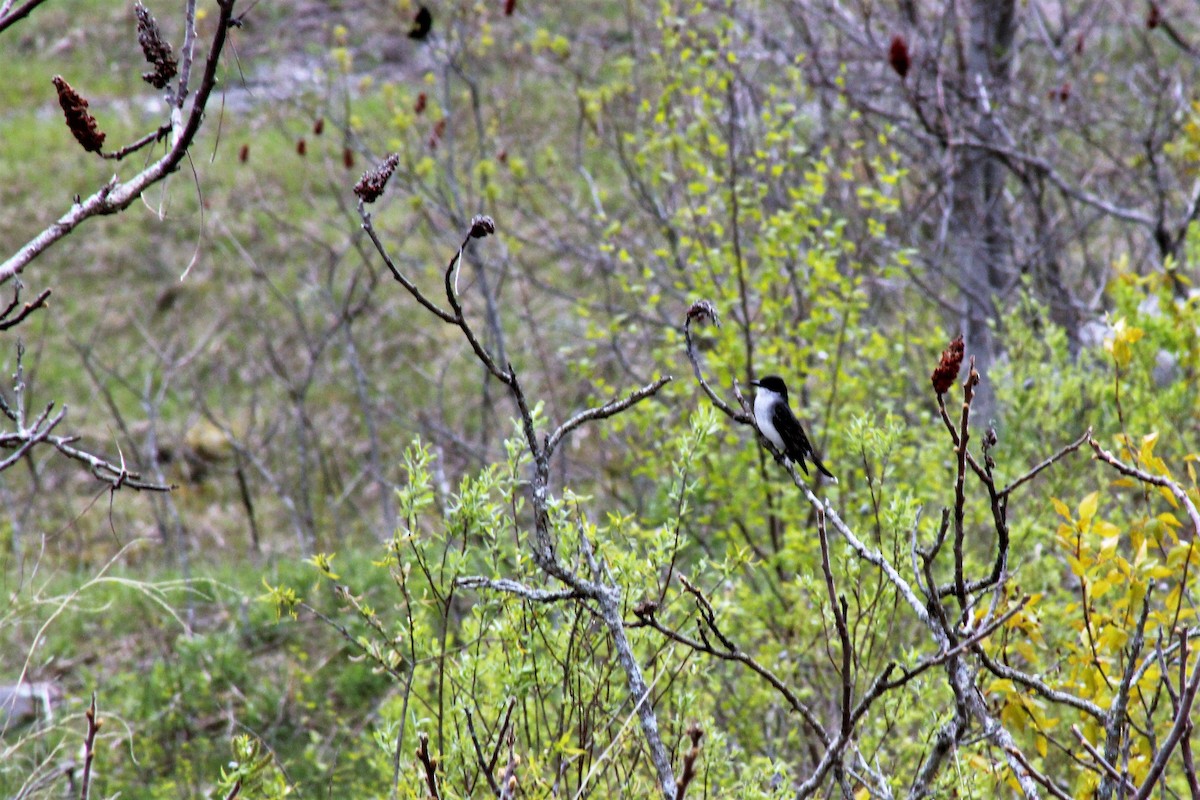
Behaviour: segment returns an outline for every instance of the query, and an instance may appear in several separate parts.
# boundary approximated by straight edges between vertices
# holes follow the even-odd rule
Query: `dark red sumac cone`
[[[143,51],[146,61],[153,66],[155,70],[143,74],[142,79],[157,89],[163,89],[177,73],[178,66],[170,44],[163,38],[157,22],[147,9],[140,3],[136,3],[135,8],[138,41]]]
[[[388,180],[393,174],[399,163],[399,154],[394,153],[389,156],[375,168],[364,173],[354,188],[355,194],[365,203],[372,203],[382,194]]]
[[[99,153],[106,137],[105,133],[99,130],[96,120],[88,111],[88,101],[80,95],[60,76],[54,76],[52,80],[58,94],[58,98],[70,130],[79,143],[86,151]]]
[[[899,76],[904,80],[911,66],[911,61],[908,46],[906,41],[901,35],[897,34],[892,39],[888,54],[888,62]]]
[[[936,393],[940,395],[945,394],[952,386],[957,378],[964,355],[964,347],[963,338],[960,333],[948,346],[942,353],[939,363],[931,376],[931,381]]]

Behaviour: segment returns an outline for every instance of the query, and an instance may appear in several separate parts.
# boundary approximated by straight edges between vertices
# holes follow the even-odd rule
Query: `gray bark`
[[[1000,155],[988,147],[959,147],[953,154],[954,181],[951,193],[952,253],[956,263],[962,297],[962,326],[968,351],[975,355],[977,368],[985,375],[1000,350],[992,324],[998,325],[996,299],[1013,285],[1012,234],[1003,199],[1006,168]],[[972,138],[985,144],[1002,144],[1003,132],[995,111],[1005,106],[1013,71],[1013,45],[1018,24],[1015,0],[965,0],[962,5],[964,32],[962,39],[962,88],[971,118],[957,121],[969,129]],[[989,391],[977,400],[978,419],[987,420],[995,407]]]

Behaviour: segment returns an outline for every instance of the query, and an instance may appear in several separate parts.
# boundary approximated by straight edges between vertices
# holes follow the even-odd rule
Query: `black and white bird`
[[[810,459],[820,472],[836,481],[833,475],[817,457],[799,421],[789,408],[787,386],[780,376],[770,375],[750,383],[756,387],[753,409],[756,424],[763,435],[791,461],[797,464],[808,475],[805,459]]]

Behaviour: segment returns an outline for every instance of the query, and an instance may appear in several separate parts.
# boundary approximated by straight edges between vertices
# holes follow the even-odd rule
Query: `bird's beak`
[[[760,382],[756,380],[752,381],[748,384],[757,388],[760,388],[761,386]]]

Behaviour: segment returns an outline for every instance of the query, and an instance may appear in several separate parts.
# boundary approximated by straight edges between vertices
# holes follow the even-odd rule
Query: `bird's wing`
[[[812,453],[811,446],[799,422],[784,403],[777,403],[774,407],[772,414],[772,421],[784,444],[785,455],[800,465],[806,475],[808,471],[804,459]]]

